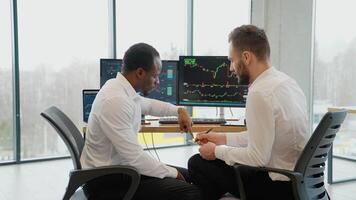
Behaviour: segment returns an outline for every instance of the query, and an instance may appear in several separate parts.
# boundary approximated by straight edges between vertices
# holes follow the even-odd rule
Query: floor
[[[25,199],[38,200],[50,200],[61,199],[65,189],[68,179],[68,172],[72,167],[72,163],[70,159],[63,159],[61,160],[29,163],[16,165],[10,165],[0,166],[0,200],[21,200]],[[186,147],[182,147],[162,149],[156,150],[161,160],[166,163],[178,166],[186,167],[186,162],[189,157],[197,152],[197,146],[190,146]],[[356,200],[356,181],[352,182],[327,185],[327,188],[333,200]],[[351,176],[356,177],[356,170],[354,170],[356,163],[352,163],[342,160],[334,159],[335,178]],[[152,151],[152,155],[156,154]]]

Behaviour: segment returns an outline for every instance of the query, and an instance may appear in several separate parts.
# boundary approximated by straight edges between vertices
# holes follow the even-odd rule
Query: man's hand
[[[203,132],[199,132],[196,136],[195,140],[197,143],[197,144],[201,145],[205,144],[209,142],[213,143],[217,145],[225,145],[226,143],[226,135],[223,133],[217,133],[213,132],[207,133]]]
[[[216,145],[213,143],[209,142],[207,143],[202,145],[199,149],[199,150],[201,157],[207,160],[214,160],[216,159],[215,154],[215,149]]]
[[[192,122],[190,117],[186,109],[184,108],[178,108],[178,122],[180,126],[180,130],[184,132],[191,133],[192,131]]]
[[[183,175],[178,171],[176,179],[181,180],[186,182],[186,181]]]

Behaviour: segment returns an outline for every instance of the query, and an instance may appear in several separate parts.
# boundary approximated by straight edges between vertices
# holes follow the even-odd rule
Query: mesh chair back
[[[324,177],[325,163],[327,159],[327,155],[330,149],[335,138],[336,134],[339,130],[341,125],[344,120],[346,115],[346,111],[341,111],[339,112],[330,112],[326,113],[317,127],[303,151],[295,167],[295,171],[299,172],[304,175],[304,180],[305,190],[309,199],[329,199],[326,190],[324,186]]]
[[[41,117],[42,115],[55,129],[62,139],[66,145],[71,155],[71,156],[75,169],[80,169],[82,168],[80,162],[80,156],[84,146],[84,140],[80,132],[71,120],[60,110],[56,107],[52,106],[41,113]]]

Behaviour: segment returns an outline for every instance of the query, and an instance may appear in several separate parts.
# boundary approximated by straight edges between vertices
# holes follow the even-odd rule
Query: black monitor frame
[[[166,62],[175,62],[176,64],[176,68],[175,70],[176,74],[173,74],[176,76],[175,81],[175,88],[173,88],[175,91],[175,98],[174,102],[168,102],[177,105],[178,99],[178,78],[177,73],[178,75],[178,69],[179,61],[177,60],[160,60],[162,61],[162,68],[164,64],[163,63]],[[123,64],[123,60],[121,59],[115,59],[109,58],[111,59],[105,58],[101,58],[100,61],[100,89],[104,83],[102,83],[103,69],[103,62],[107,61],[108,62],[121,62],[121,66]],[[150,95],[146,96],[149,98],[150,98]],[[153,98],[156,99],[158,98]],[[121,71],[120,69],[119,71]]]
[[[210,103],[194,102],[182,101],[182,95],[183,89],[182,89],[184,81],[183,80],[182,76],[184,76],[183,73],[184,72],[182,68],[183,68],[183,60],[186,58],[198,58],[196,59],[203,58],[210,58],[227,59],[228,61],[228,57],[226,56],[181,56],[179,57],[178,70],[178,84],[177,93],[178,95],[177,104],[183,106],[189,106],[208,107],[246,107],[246,102],[244,103],[230,103],[232,104],[226,103],[213,103],[215,102]]]
[[[85,99],[85,95],[90,94],[96,94],[96,96],[99,91],[99,89],[83,89],[82,92],[82,110],[83,118],[83,122],[86,122],[87,124],[89,117],[89,115],[87,119],[85,116],[85,102],[86,104]]]
[[[112,62],[110,61],[115,62],[121,62],[121,66],[123,61],[122,59],[115,59],[109,58],[111,59],[105,58],[101,58],[100,61],[100,89],[104,84],[102,81],[103,71],[102,67],[103,69],[103,62],[107,61],[108,62]]]

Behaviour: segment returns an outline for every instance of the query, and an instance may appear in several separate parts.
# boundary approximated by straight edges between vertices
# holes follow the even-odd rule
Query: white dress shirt
[[[224,161],[229,165],[239,163],[254,166],[262,166],[282,169],[293,170],[297,161],[309,138],[308,123],[306,103],[306,99],[304,94],[296,82],[288,76],[272,67],[270,67],[256,78],[249,88],[246,105],[246,119],[247,131],[243,133],[227,134],[227,145],[217,146],[215,150],[216,157]],[[289,180],[286,176],[275,173],[268,173],[272,180],[280,180],[284,181]]]
[[[140,174],[148,176],[160,178],[168,177],[177,178],[177,170],[158,161],[145,152],[138,142],[138,134],[141,124],[141,113],[157,116],[178,116],[178,107],[171,104],[147,98],[142,97],[138,95],[132,86],[122,74],[118,73],[116,78],[107,81],[97,95],[93,104],[89,118],[85,144],[81,157],[81,163],[84,168],[89,168],[102,166],[119,165],[126,165],[135,167]]]

